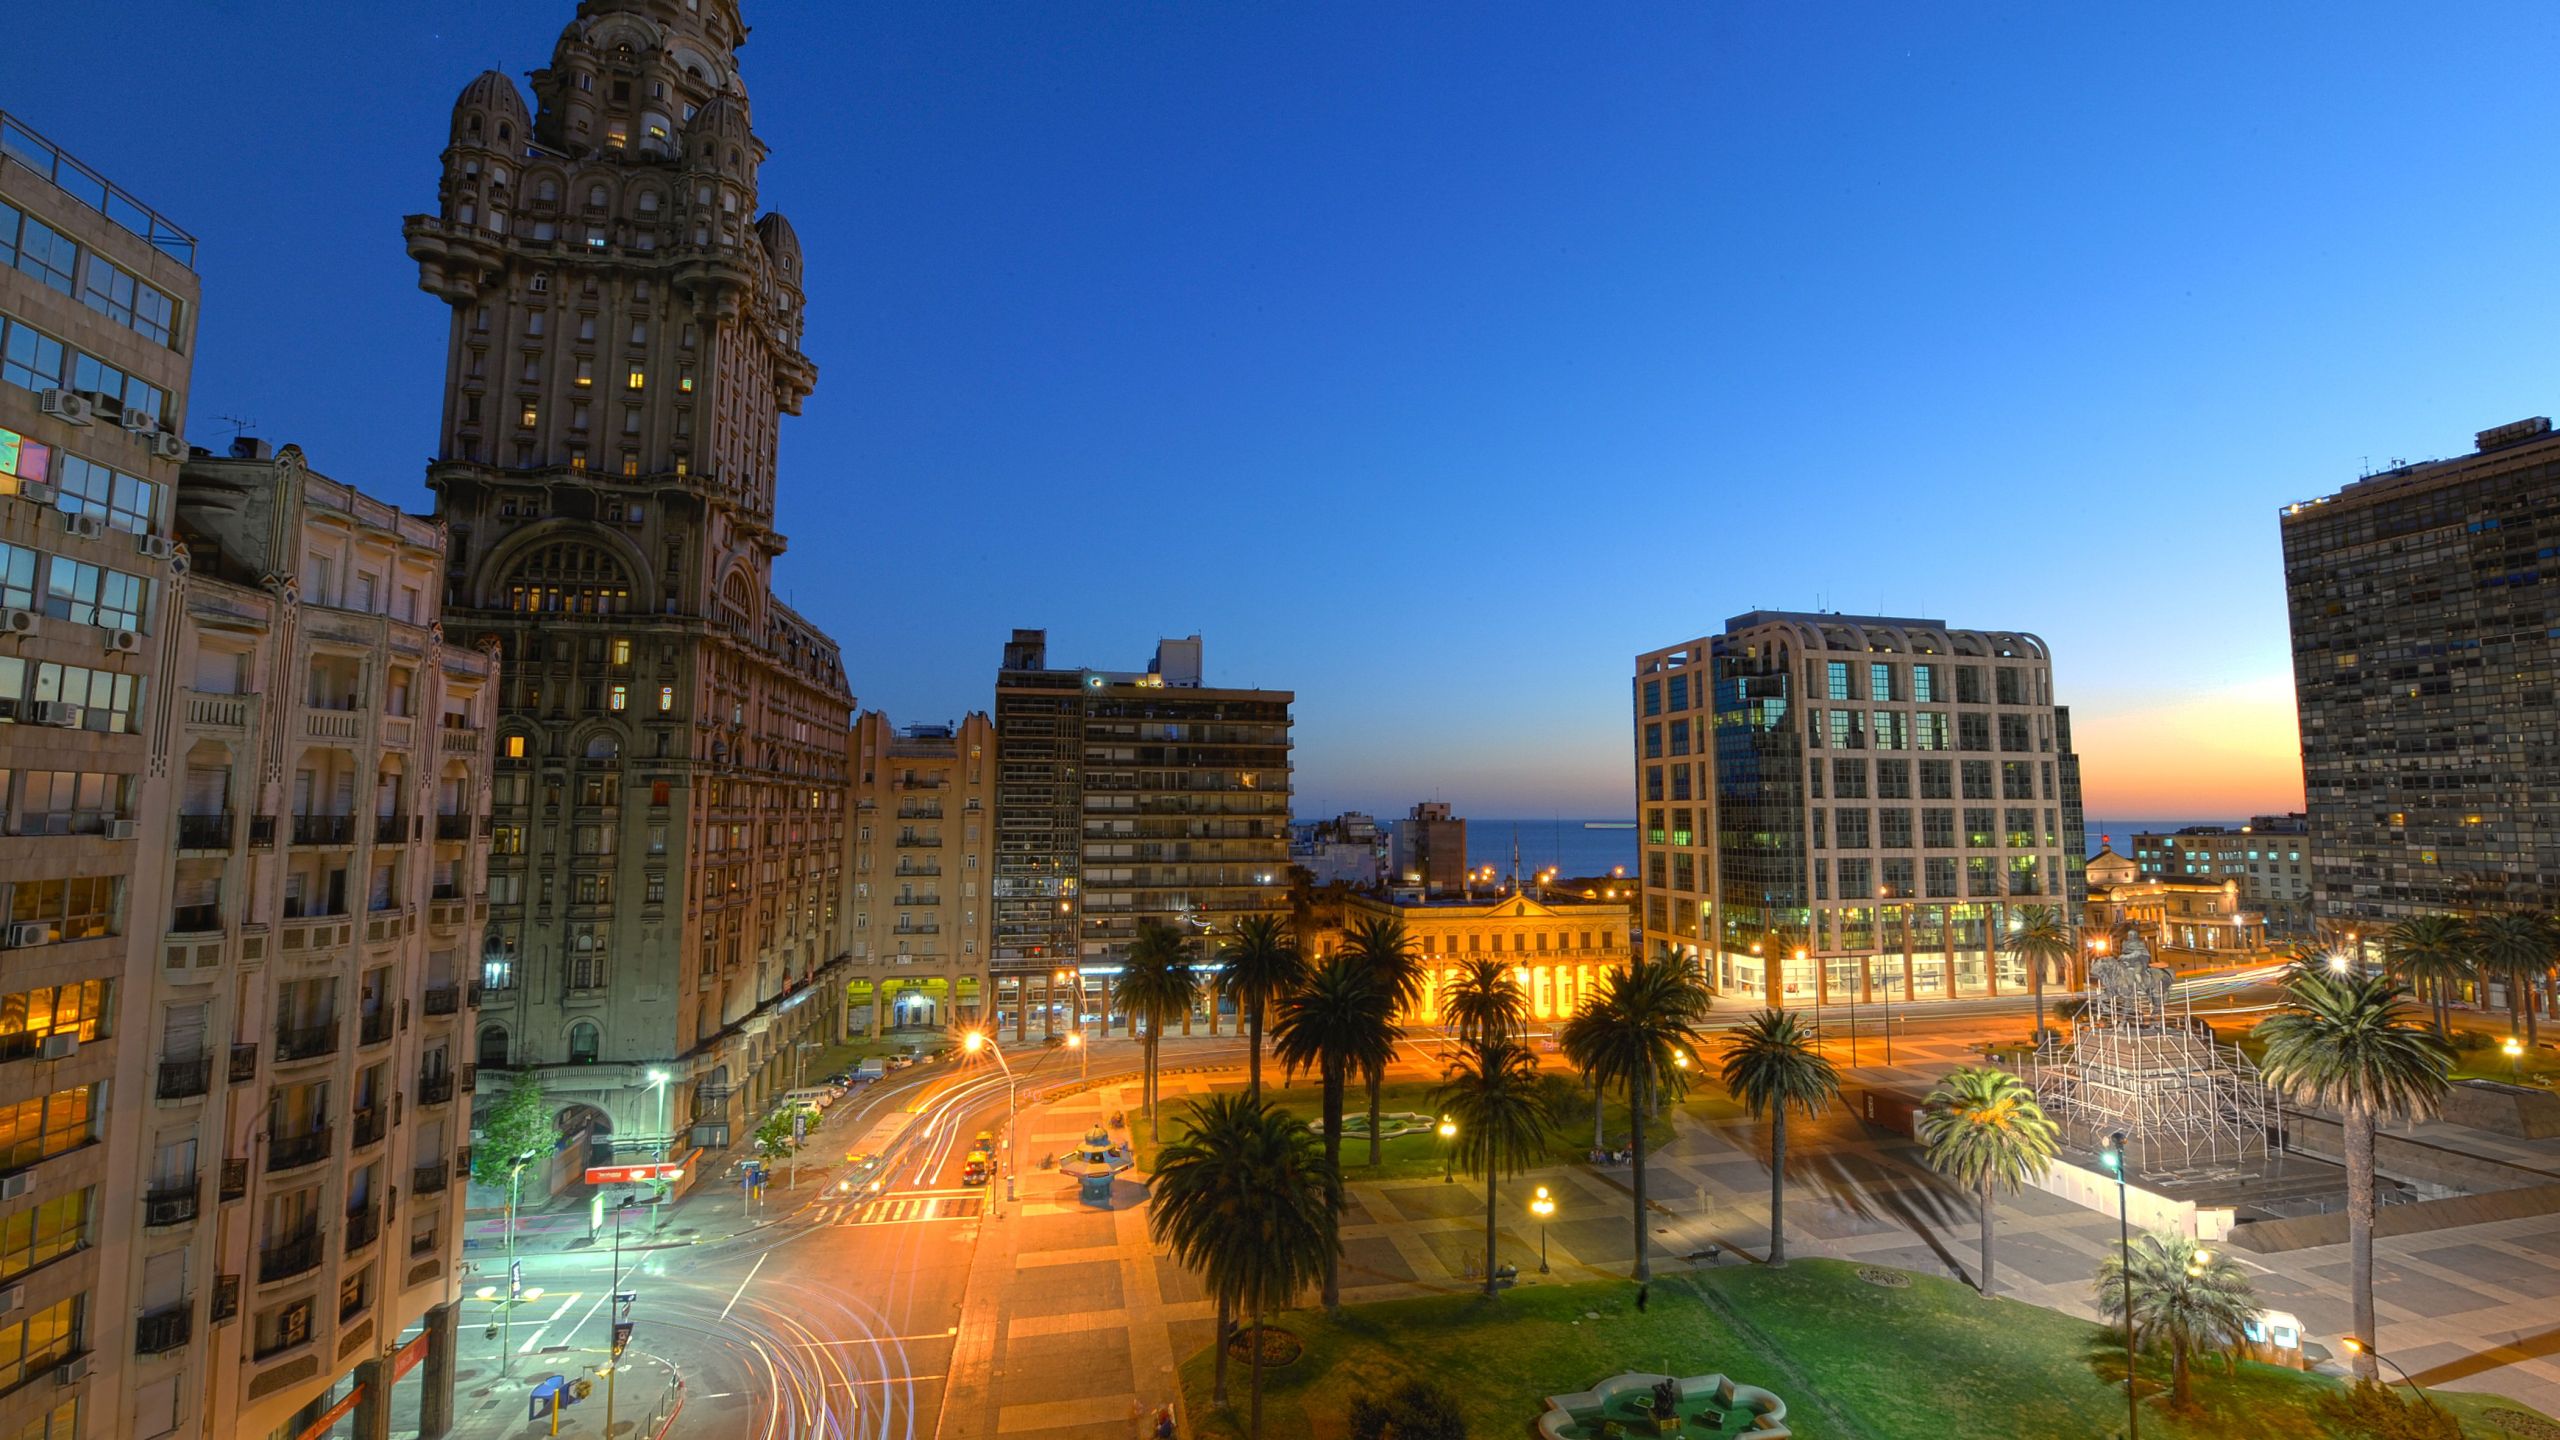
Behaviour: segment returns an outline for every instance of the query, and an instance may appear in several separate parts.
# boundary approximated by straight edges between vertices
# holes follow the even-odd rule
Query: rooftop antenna
[[[216,418],[231,427],[231,438],[235,439],[259,428],[254,417],[241,417],[225,415]]]

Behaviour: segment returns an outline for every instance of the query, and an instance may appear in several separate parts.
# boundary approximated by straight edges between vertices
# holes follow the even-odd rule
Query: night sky
[[[2397,461],[2467,450],[2473,430],[2552,409],[2554,191],[2543,171],[2560,122],[2551,6],[2157,5],[853,4],[751,0],[744,67],[769,162],[763,194],[805,241],[818,393],[784,432],[780,590],[840,638],[857,694],[903,723],[984,708],[1007,630],[1048,626],[1053,662],[1137,669],[1159,635],[1205,632],[1211,682],[1296,688],[1303,812],[1447,797],[1476,815],[1627,814],[1629,661],[1755,607],[1834,608],[2038,631],[2055,643],[2096,814],[2231,815],[2300,803],[2275,510]],[[424,509],[447,314],[416,287],[399,219],[430,207],[453,97],[478,70],[544,65],[570,0],[142,0],[50,6],[45,25],[11,23],[4,107],[200,234],[206,295],[189,437],[218,449],[240,416],[339,478]]]

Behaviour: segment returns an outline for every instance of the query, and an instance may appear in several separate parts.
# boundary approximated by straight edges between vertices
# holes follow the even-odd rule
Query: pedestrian
[[[1640,1285],[1635,1304],[1639,1314],[1646,1313],[1649,1302],[1649,1285]]]
[[[1160,1406],[1155,1415],[1152,1433],[1156,1440],[1174,1440],[1176,1432],[1175,1422],[1170,1406]]]

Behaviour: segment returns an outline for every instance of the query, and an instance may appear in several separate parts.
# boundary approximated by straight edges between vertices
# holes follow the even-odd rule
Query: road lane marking
[[[743,1294],[770,1255],[769,1251],[760,1256],[750,1271],[748,1276],[744,1278],[731,1300],[721,1313],[719,1320],[725,1322]]]
[[[956,1325],[943,1331],[905,1335],[793,1342],[797,1348],[818,1348],[838,1346],[892,1344],[915,1341],[943,1340],[953,1338],[957,1329]]]
[[[540,1322],[533,1333],[518,1351],[518,1355],[530,1355],[549,1326],[559,1320],[583,1296],[583,1292],[572,1291],[564,1298],[559,1308]]]

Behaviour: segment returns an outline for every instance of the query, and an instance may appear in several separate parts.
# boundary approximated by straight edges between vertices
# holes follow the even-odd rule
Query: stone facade
[[[1511,966],[1537,1024],[1557,1023],[1571,1016],[1595,992],[1602,976],[1625,965],[1632,953],[1634,908],[1626,902],[1591,901],[1560,894],[1513,893],[1480,901],[1382,899],[1364,895],[1348,896],[1348,922],[1353,926],[1369,918],[1397,918],[1422,960],[1428,979],[1422,1001],[1402,1019],[1410,1028],[1440,1025],[1440,993],[1465,961],[1497,959]]]
[[[495,836],[478,1057],[483,1067],[540,1067],[569,1124],[631,1140],[656,1138],[660,1115],[649,1071],[674,1075],[669,1128],[714,1147],[738,1139],[788,1079],[793,1043],[839,1023],[831,969],[848,951],[844,864],[851,698],[835,643],[772,594],[778,425],[812,392],[817,372],[800,348],[804,302],[799,245],[787,220],[758,210],[762,158],[735,59],[746,34],[734,0],[585,0],[533,84],[533,106],[497,71],[471,81],[456,106],[434,214],[410,217],[404,230],[424,288],[451,306],[446,399],[429,484],[453,536],[446,582],[449,626],[500,648],[507,681],[499,709]]]
[[[852,855],[852,956],[845,998],[847,1023],[877,1036],[892,1028],[935,1028],[975,1019],[986,1000],[991,949],[996,753],[993,723],[984,712],[973,713],[956,726],[912,726],[900,731],[877,711],[862,714],[853,731],[855,812]]]

